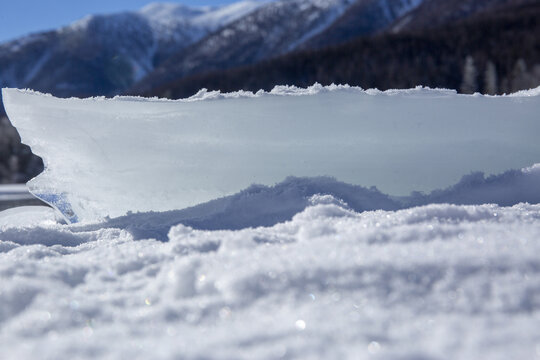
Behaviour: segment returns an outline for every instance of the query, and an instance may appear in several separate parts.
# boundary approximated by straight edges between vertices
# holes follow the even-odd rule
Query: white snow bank
[[[205,231],[178,224],[169,229],[166,243],[147,238],[135,241],[128,224],[111,228],[43,223],[25,227],[0,227],[0,357],[4,359],[42,358],[47,359],[99,358],[162,359],[321,359],[533,359],[539,356],[540,321],[540,205],[520,204],[512,207],[433,205],[397,211],[370,211],[359,214],[334,196],[312,196],[309,207],[289,221],[269,227],[229,231]],[[139,214],[138,224],[145,222],[144,214]],[[149,222],[155,214],[145,214]]]
[[[351,209],[357,212],[376,210],[396,210],[421,205],[436,203],[467,204],[496,204],[502,206],[509,206],[524,202],[535,204],[540,203],[540,164],[520,170],[509,170],[502,174],[485,177],[481,172],[464,176],[456,185],[427,194],[416,192],[406,197],[395,198],[382,193],[375,188],[366,188],[341,182],[329,177],[307,178],[290,177],[274,186],[254,185],[238,193],[185,209],[148,213],[132,213],[118,218],[108,219],[97,224],[89,224],[84,227],[90,230],[108,227],[127,227],[135,239],[150,237],[165,241],[170,226],[180,223],[199,229],[211,230],[224,229],[232,230],[262,226],[271,226],[288,220],[311,204],[310,198],[317,194],[329,195],[345,201]],[[15,225],[34,224],[41,219],[46,222],[56,218],[50,209],[35,207],[34,215],[29,213],[24,209],[14,209],[0,213],[0,224],[11,224]]]
[[[427,191],[448,186],[458,181],[461,176],[472,171],[495,173],[536,163],[540,157],[540,143],[537,136],[540,132],[540,97],[537,90],[510,96],[459,95],[452,91],[420,88],[382,92],[343,86],[322,87],[318,85],[305,89],[278,87],[271,92],[219,94],[202,92],[187,100],[165,101],[156,99],[126,98],[60,99],[30,91],[3,89],[4,105],[11,121],[17,128],[24,142],[43,158],[47,170],[28,184],[32,193],[59,208],[70,221],[101,219],[108,215],[114,217],[133,211],[162,211],[184,208],[239,191],[253,184],[273,185],[289,176],[314,176],[329,175],[347,183],[376,186],[387,194],[402,195],[414,190]]]

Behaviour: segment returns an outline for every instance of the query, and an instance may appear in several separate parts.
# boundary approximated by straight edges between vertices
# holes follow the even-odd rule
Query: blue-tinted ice
[[[219,94],[202,92],[191,98],[177,101],[135,98],[60,99],[30,91],[3,89],[3,97],[8,116],[32,151],[44,159],[46,171],[28,183],[31,192],[57,207],[71,221],[89,221],[122,215],[129,211],[162,211],[183,208],[239,191],[254,183],[271,185],[289,176],[311,176],[328,175],[349,183],[367,186],[376,185],[381,191],[395,195],[404,195],[414,190],[427,191],[451,185],[471,171],[499,173],[511,168],[524,168],[540,161],[540,88],[508,96],[459,95],[449,90],[415,89],[383,92],[338,86],[326,87],[314,86],[307,89],[278,87],[271,92]]]

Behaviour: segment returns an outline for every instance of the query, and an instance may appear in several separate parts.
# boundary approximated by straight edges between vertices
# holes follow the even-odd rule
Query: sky
[[[109,13],[127,10],[136,10],[151,2],[155,2],[157,0],[42,0],[0,0],[0,42],[7,41],[29,33],[55,29],[61,26],[66,25],[89,14],[104,13]],[[235,2],[232,0],[160,0],[164,2],[172,2],[195,6],[210,5],[217,5]]]

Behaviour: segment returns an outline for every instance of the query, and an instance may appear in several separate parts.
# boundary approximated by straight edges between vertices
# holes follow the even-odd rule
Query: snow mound
[[[104,228],[122,228],[127,230],[135,240],[149,238],[167,242],[169,229],[179,223],[200,230],[238,230],[252,227],[271,226],[290,220],[307,207],[317,204],[327,203],[346,204],[347,208],[359,213],[376,210],[396,210],[435,203],[470,204],[484,204],[488,203],[507,206],[515,205],[521,202],[540,203],[540,176],[539,172],[530,173],[526,169],[520,172],[512,170],[498,176],[489,177],[481,181],[481,175],[474,175],[477,181],[471,183],[466,176],[457,184],[444,190],[437,190],[430,194],[415,193],[407,197],[394,198],[382,193],[375,188],[369,189],[344,183],[331,178],[297,178],[291,177],[280,183],[273,186],[254,185],[236,194],[185,209],[162,212],[132,213],[117,218],[107,219],[98,223],[82,225],[78,228],[86,231],[93,231]]]
[[[435,203],[472,204],[477,204],[494,203],[503,206],[508,206],[516,204],[520,202],[536,203],[540,203],[540,163],[520,170],[510,170],[498,175],[485,176],[482,172],[475,172],[463,177],[457,184],[443,190],[436,190],[427,195],[420,193],[413,193],[410,197],[403,199],[408,206]]]
[[[377,91],[345,86],[324,87],[316,85],[306,89],[282,86],[268,92],[223,94],[203,91],[192,98],[175,101],[126,97],[79,99],[60,99],[30,91],[3,89],[4,104],[11,121],[17,128],[24,142],[44,159],[46,170],[28,184],[31,192],[60,210],[69,221],[92,221],[124,215],[128,212],[164,211],[184,208],[235,193],[254,184],[273,185],[290,176],[305,177],[332,176],[341,181],[367,186],[375,185],[384,192],[393,195],[404,195],[414,190],[425,191],[447,187],[472,171],[482,171],[491,174],[535,164],[540,157],[539,132],[540,95],[532,91],[511,96],[459,95],[449,90],[419,88],[406,90]],[[441,200],[451,195],[442,193]]]
[[[150,236],[135,241],[128,224],[90,229],[85,225],[38,224],[0,228],[0,352],[3,358],[33,358],[38,350],[41,358],[68,359],[72,358],[249,359],[316,359],[481,359],[531,359],[538,355],[540,296],[540,205],[519,204],[512,207],[436,204],[396,211],[355,212],[348,203],[328,195],[314,195],[308,207],[288,221],[271,226],[238,230],[198,230],[186,225],[169,226],[165,241],[157,241]],[[149,212],[130,224],[141,224],[154,215]]]

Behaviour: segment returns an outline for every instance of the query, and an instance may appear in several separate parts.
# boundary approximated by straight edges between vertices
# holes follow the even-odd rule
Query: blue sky
[[[134,10],[142,7],[148,3],[156,1],[148,0],[0,0],[0,43],[28,33],[52,29],[68,24],[88,14],[101,13],[108,13],[126,10]],[[234,2],[234,0],[166,0],[163,2],[170,2],[181,3],[189,5],[216,5]]]

